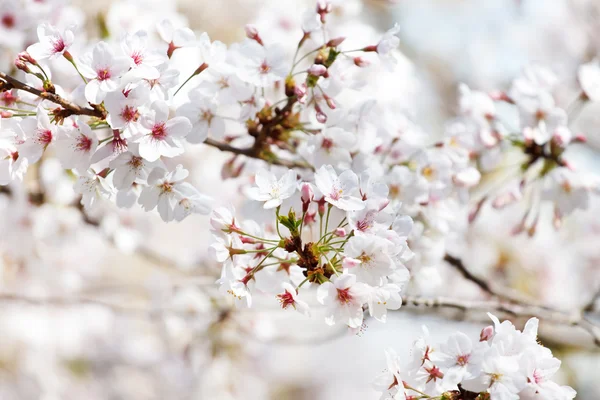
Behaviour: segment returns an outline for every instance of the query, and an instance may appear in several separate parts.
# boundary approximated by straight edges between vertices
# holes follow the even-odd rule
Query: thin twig
[[[506,287],[501,288],[497,288],[485,280],[474,275],[464,264],[462,260],[447,253],[444,257],[444,261],[445,261],[456,269],[466,279],[474,283],[482,290],[492,296],[511,302],[518,304],[523,304],[531,306],[535,306],[544,309],[551,310],[551,309],[537,303],[532,299],[516,291]]]

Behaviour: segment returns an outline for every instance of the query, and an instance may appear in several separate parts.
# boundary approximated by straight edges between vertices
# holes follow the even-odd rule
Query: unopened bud
[[[245,29],[246,36],[250,39],[255,41],[261,45],[263,45],[263,42],[261,38],[255,25],[249,24],[247,24],[244,29]]]
[[[346,235],[346,230],[343,228],[336,228],[334,232],[334,236],[335,235],[339,237],[345,237]]]
[[[25,51],[18,54],[17,59],[23,62],[28,63],[35,65],[37,65],[38,64],[36,60],[31,57],[31,55],[27,52]]]
[[[325,213],[325,204],[326,202],[324,197],[318,201],[318,212],[320,216],[323,216]]]
[[[494,327],[490,325],[482,329],[481,333],[480,334],[480,342],[487,341],[491,339],[493,337],[494,333]]]
[[[514,104],[514,102],[505,92],[499,91],[495,91],[490,93],[489,94],[489,95],[492,100],[499,101],[503,101],[509,103]]]
[[[14,63],[16,68],[25,72],[26,73],[30,73],[31,71],[28,67],[26,63],[17,58]]]
[[[335,101],[330,97],[324,94],[323,95],[325,100],[328,107],[333,110],[334,109],[337,107]]]
[[[208,64],[207,63],[203,63],[196,69],[193,75],[197,75],[204,71],[204,70],[208,68]]]
[[[324,65],[314,64],[308,69],[308,73],[311,75],[316,76],[320,76],[324,75],[327,71],[327,69]]]
[[[577,134],[573,139],[574,142],[586,143],[587,141],[587,137],[582,134]]]
[[[319,123],[326,123],[327,119],[327,115],[323,113],[323,112],[319,106],[317,105],[319,104],[315,104],[316,118]]]
[[[304,104],[306,100],[307,90],[307,86],[305,83],[301,83],[303,84],[294,87],[294,94],[296,95],[297,99],[297,100],[300,104]]]
[[[354,60],[354,64],[357,66],[362,68],[370,65],[370,62],[361,57],[355,57]]]
[[[346,38],[344,37],[337,37],[339,38],[335,38],[328,41],[326,45],[328,47],[335,47],[339,46],[342,42],[344,42]]]
[[[314,200],[314,192],[311,184],[307,182],[304,182],[301,186],[301,198],[303,205],[303,212],[307,212],[309,204]]]

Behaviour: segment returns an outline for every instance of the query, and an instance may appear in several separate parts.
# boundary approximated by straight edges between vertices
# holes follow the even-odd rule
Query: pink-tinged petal
[[[192,125],[188,119],[184,117],[175,117],[167,122],[165,126],[168,132],[169,136],[180,138],[187,136],[192,129]]]
[[[100,104],[103,100],[105,95],[106,94],[100,91],[100,84],[97,80],[89,81],[85,88],[85,97],[88,102],[92,104]]]

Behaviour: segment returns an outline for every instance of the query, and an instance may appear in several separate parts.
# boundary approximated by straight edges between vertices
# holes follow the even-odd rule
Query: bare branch
[[[278,165],[290,168],[313,169],[313,167],[307,164],[276,158],[270,159],[266,159],[261,156],[259,152],[258,154],[254,148],[255,147],[245,148],[237,148],[226,143],[219,142],[209,138],[203,143],[205,144],[218,149],[225,152],[228,152],[239,155],[243,155],[252,158],[259,159],[271,164]]]
[[[81,107],[78,105],[67,100],[56,94],[36,89],[0,71],[0,79],[4,80],[9,85],[4,89],[12,89],[12,88],[25,91],[33,94],[43,99],[45,99],[55,103],[61,106],[72,114],[79,115],[86,115],[103,119],[106,117],[106,113],[99,108],[90,109]]]
[[[461,259],[446,253],[444,260],[445,261],[456,269],[466,279],[474,283],[482,290],[492,296],[511,302],[519,304],[524,304],[538,307],[542,309],[551,310],[551,309],[537,303],[532,299],[512,289],[505,287],[499,288],[485,280],[476,276],[466,267]]]

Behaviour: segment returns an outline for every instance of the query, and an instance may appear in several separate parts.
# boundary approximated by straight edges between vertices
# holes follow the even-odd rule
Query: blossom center
[[[132,59],[136,65],[140,65],[143,61],[143,55],[138,51],[137,51],[130,55]]]
[[[353,298],[353,297],[350,293],[350,288],[342,289],[337,288],[337,295],[339,302],[343,304],[347,304],[351,302]]]
[[[49,130],[41,130],[39,131],[38,132],[37,139],[36,139],[39,144],[46,145],[46,146],[51,142],[53,138],[53,133]]]
[[[111,74],[109,69],[108,68],[104,68],[97,71],[97,76],[99,81],[102,81],[107,80],[111,78]]]
[[[173,185],[169,182],[164,182],[159,186],[162,192],[164,193],[168,193],[172,192],[173,188]]]
[[[222,89],[228,88],[230,86],[228,81],[225,77],[221,77],[217,82],[218,86]]]
[[[152,137],[156,140],[163,140],[167,137],[167,133],[164,122],[161,122],[154,125],[151,132]]]
[[[141,168],[143,165],[143,161],[142,157],[134,156],[133,156],[129,162],[129,164],[132,168],[136,170]]]
[[[59,53],[64,51],[66,47],[66,45],[61,37],[59,37],[52,41],[52,43],[53,49],[55,53]]]
[[[214,116],[210,110],[204,110],[201,112],[200,119],[205,121],[210,124]]]
[[[80,135],[77,140],[76,147],[76,149],[80,151],[89,152],[91,148],[92,144],[92,140],[88,137],[84,135]]]
[[[263,74],[267,74],[271,71],[271,67],[268,65],[266,61],[263,61],[259,68],[260,73]]]
[[[324,138],[322,142],[321,146],[323,149],[330,150],[333,146],[334,144],[332,140],[327,138]]]
[[[470,357],[470,354],[466,354],[458,356],[456,361],[457,365],[462,366],[463,366],[467,365]]]
[[[128,105],[123,108],[123,109],[120,115],[126,122],[134,122],[138,120],[139,116],[139,114],[136,108]]]

